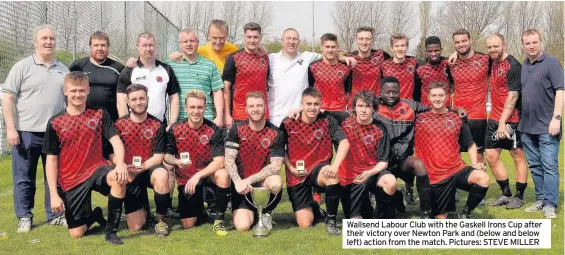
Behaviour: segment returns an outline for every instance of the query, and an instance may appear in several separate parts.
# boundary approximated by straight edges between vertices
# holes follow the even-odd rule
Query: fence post
[[[77,37],[77,29],[78,17],[77,11],[76,2],[73,2],[73,16],[74,14],[73,20],[77,21],[75,22],[74,23],[74,32],[73,49],[73,63],[76,59]]]
[[[128,2],[124,1],[124,34],[125,44],[124,42],[125,50],[125,56],[129,56],[128,49],[128,39],[127,22],[127,3]]]

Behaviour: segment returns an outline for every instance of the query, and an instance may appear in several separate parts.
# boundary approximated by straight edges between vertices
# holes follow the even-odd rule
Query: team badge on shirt
[[[343,71],[339,70],[337,70],[336,73],[337,76],[341,78],[345,77],[345,73]]]
[[[269,139],[268,138],[264,138],[261,142],[262,143],[260,143],[263,148],[267,148],[269,147],[271,143]]]
[[[407,67],[407,71],[410,73],[414,73],[414,71],[415,67],[412,65],[408,65]]]
[[[209,143],[209,137],[207,135],[203,135],[199,137],[199,140],[201,144],[205,145]]]
[[[498,69],[498,72],[497,73],[499,77],[502,76],[503,76],[504,71],[502,69]]]
[[[371,57],[371,63],[374,65],[378,65],[379,63],[379,59],[377,57],[373,57],[372,59]]]
[[[404,114],[408,111],[404,108],[400,108],[399,111],[401,114]]]
[[[453,121],[449,119],[445,121],[445,127],[448,129],[453,129],[455,125]]]
[[[87,123],[87,127],[94,130],[97,128],[98,124],[98,120],[94,119],[90,119]]]
[[[151,129],[147,129],[145,130],[144,130],[143,134],[144,138],[148,139],[152,139],[153,137],[153,131]]]
[[[321,129],[317,129],[314,133],[315,138],[320,139],[321,139],[324,134],[324,131]]]
[[[363,140],[363,141],[365,145],[369,145],[373,143],[374,139],[375,138],[371,135],[366,135]]]
[[[161,76],[157,76],[156,79],[156,81],[160,83],[161,82],[163,81],[163,77]]]
[[[481,63],[478,61],[474,61],[472,65],[475,70],[477,70],[481,68]]]
[[[265,60],[264,59],[260,59],[260,63],[264,66],[268,65],[267,64]]]

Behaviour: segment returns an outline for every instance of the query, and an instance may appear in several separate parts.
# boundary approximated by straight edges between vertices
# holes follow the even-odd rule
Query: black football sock
[[[215,197],[215,210],[216,214],[214,216],[216,221],[217,220],[224,220],[224,216],[229,200],[228,194],[230,193],[230,188],[224,188],[218,187],[216,188]]]
[[[338,184],[334,184],[330,185],[326,185],[326,196],[325,198],[327,215],[328,218],[335,218],[337,214],[338,210],[339,202],[341,194],[341,186]]]
[[[477,206],[484,198],[488,190],[488,187],[483,187],[476,184],[474,184],[469,191],[468,197],[465,208],[467,210],[470,212],[474,210]]]
[[[167,213],[167,211],[170,195],[169,193],[163,194],[159,194],[161,193],[154,192],[154,200],[156,207],[156,215],[157,221],[162,220],[164,220]]]
[[[507,197],[511,197],[512,195],[512,194],[509,183],[509,179],[504,179],[506,180],[496,180],[496,181],[500,187],[502,192],[502,195]]]
[[[123,198],[117,198],[110,194],[108,196],[108,223],[107,221],[105,240],[113,244],[118,245],[123,244],[123,243],[116,234],[119,226],[122,210]]]
[[[280,191],[276,194],[278,195],[273,195],[271,192],[269,196],[269,201],[270,205],[269,205],[263,209],[262,213],[270,213],[274,210],[281,200],[282,198],[282,192]]]
[[[527,186],[527,183],[516,182],[516,192],[515,197],[519,198],[519,199],[523,200],[523,198],[524,192]]]
[[[427,174],[425,175],[416,177],[417,189],[419,194],[420,202],[420,210],[421,212],[430,211],[431,209],[430,205],[431,197],[431,189],[428,175]]]
[[[100,207],[96,207],[92,212],[90,216],[87,220],[86,224],[88,230],[95,222],[99,223],[99,224],[101,228],[105,228],[107,223],[103,216],[103,213],[101,208]]]
[[[410,172],[406,172],[403,179],[405,182],[406,193],[408,193],[413,194],[413,190],[414,182],[415,178],[416,178],[414,174]]]

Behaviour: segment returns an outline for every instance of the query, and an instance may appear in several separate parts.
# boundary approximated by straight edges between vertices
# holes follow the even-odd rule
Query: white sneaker
[[[542,210],[544,206],[543,205],[543,201],[539,200],[535,202],[535,203],[528,207],[523,210],[526,212],[537,212]]]
[[[61,216],[57,217],[46,223],[49,225],[56,226],[67,226],[67,222],[65,217],[64,216]]]
[[[543,207],[544,217],[547,219],[553,219],[557,218],[556,209],[555,207],[548,205],[547,205]]]
[[[273,228],[272,221],[272,215],[269,213],[266,213],[262,214],[262,219],[263,223],[267,228],[269,231]]]
[[[30,231],[31,230],[32,222],[32,218],[19,218],[18,227],[17,233],[26,233]]]

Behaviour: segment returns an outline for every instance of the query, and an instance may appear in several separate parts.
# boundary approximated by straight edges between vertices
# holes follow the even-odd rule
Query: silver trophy
[[[246,200],[257,209],[258,213],[258,222],[255,228],[253,237],[258,238],[263,238],[268,236],[269,229],[263,224],[263,217],[262,210],[266,207],[270,205],[274,200],[269,203],[270,194],[270,190],[264,187],[255,187],[249,194],[245,196]],[[249,197],[251,196],[251,202]]]

